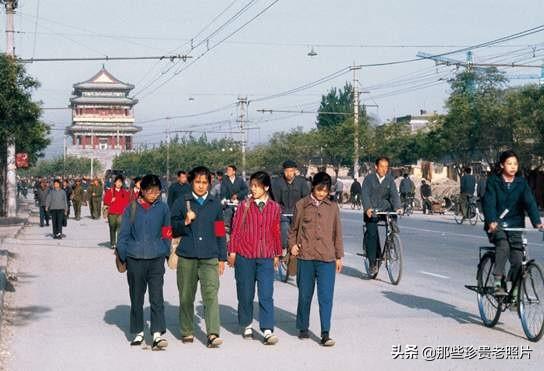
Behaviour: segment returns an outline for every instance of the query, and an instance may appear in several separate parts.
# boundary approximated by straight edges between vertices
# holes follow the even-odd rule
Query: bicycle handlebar
[[[295,215],[292,213],[282,213],[281,216],[289,217],[293,217]]]
[[[373,214],[378,215],[400,215],[396,212],[386,212],[380,211],[377,211],[373,212]]]
[[[521,232],[538,231],[542,233],[544,233],[544,229],[539,229],[521,228],[510,228],[506,227],[508,228],[501,228],[501,230],[508,232]]]

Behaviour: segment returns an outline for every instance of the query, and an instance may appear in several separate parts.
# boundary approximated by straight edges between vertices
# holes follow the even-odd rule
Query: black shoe
[[[309,339],[310,335],[309,336],[309,331],[307,330],[300,330],[299,333],[298,338],[302,340],[305,339]]]
[[[321,342],[320,340],[321,345],[326,347],[330,347],[335,345],[335,341],[328,336],[330,335],[326,332],[325,331],[322,335]]]
[[[152,348],[153,351],[157,351],[164,350],[168,345],[168,344],[167,340],[161,337],[158,337],[153,341]]]
[[[212,334],[208,336],[207,345],[208,348],[218,348],[221,344],[222,346],[223,341],[218,335]]]
[[[140,334],[137,334],[130,344],[132,346],[139,346],[143,343],[144,339],[144,336]]]

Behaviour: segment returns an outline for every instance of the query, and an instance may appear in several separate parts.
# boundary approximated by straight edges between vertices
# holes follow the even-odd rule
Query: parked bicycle
[[[361,210],[362,206],[361,198],[360,194],[353,194],[355,195],[351,195],[350,199],[351,207],[352,210],[357,209],[357,210]]]
[[[513,279],[509,290],[507,290],[507,282],[503,279],[502,285],[508,295],[496,296],[493,273],[495,262],[495,246],[481,246],[479,252],[480,258],[477,273],[477,286],[467,285],[465,287],[477,293],[477,301],[481,319],[486,327],[493,327],[498,323],[501,313],[509,309],[517,311],[525,334],[529,340],[535,342],[540,340],[544,333],[544,272],[541,266],[534,260],[528,258],[526,235],[522,235],[523,257],[521,269]],[[506,232],[525,232],[529,229],[521,228],[509,228],[503,227],[502,230]]]
[[[403,264],[403,248],[398,229],[395,224],[393,227],[393,220],[398,214],[395,212],[387,212],[375,211],[373,214],[377,217],[384,216],[384,220],[379,222],[378,225],[385,228],[385,240],[383,246],[380,246],[380,249],[376,263],[379,270],[374,275],[371,271],[370,259],[368,257],[367,250],[365,244],[365,238],[363,238],[363,244],[362,248],[363,252],[356,254],[363,257],[363,264],[365,277],[371,279],[376,279],[377,276],[382,262],[384,262],[387,270],[390,281],[394,285],[398,285],[402,276]],[[363,237],[366,231],[366,226],[363,225]]]

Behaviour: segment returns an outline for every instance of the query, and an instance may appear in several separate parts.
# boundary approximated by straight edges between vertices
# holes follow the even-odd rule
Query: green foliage
[[[12,138],[15,142],[17,152],[27,152],[31,163],[35,163],[49,143],[47,136],[49,133],[49,127],[39,120],[41,114],[41,110],[39,104],[32,101],[32,94],[39,86],[39,82],[27,74],[23,65],[15,62],[10,58],[4,55],[0,55],[0,136],[2,151],[2,155],[4,153],[8,138]],[[5,161],[4,155],[0,161]]]
[[[327,94],[322,96],[317,118],[316,126],[319,129],[331,128],[344,122],[350,115],[334,114],[330,114],[334,112],[348,113],[353,114],[353,89],[351,83],[346,83],[343,89],[332,88]]]
[[[63,157],[59,157],[51,160],[39,160],[36,165],[26,170],[19,170],[18,173],[23,176],[35,176],[39,177],[46,176],[59,176],[57,177],[65,176],[70,177],[89,176],[91,167],[91,159],[87,158],[80,158],[71,156],[67,156],[65,162]],[[99,173],[103,170],[101,164],[95,160],[93,165],[95,174]]]

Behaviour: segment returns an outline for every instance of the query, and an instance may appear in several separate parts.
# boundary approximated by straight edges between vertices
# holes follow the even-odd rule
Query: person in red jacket
[[[260,330],[264,333],[264,345],[275,345],[278,341],[277,336],[273,333],[275,324],[273,296],[274,276],[279,264],[279,258],[282,254],[282,249],[280,229],[280,221],[281,209],[280,205],[272,200],[269,194],[271,183],[270,176],[265,172],[260,171],[253,174],[250,178],[251,195],[240,204],[234,216],[232,233],[228,248],[228,265],[235,268],[238,304],[238,321],[243,330],[243,338],[253,338],[253,330],[251,324],[253,320],[253,302],[255,294],[255,284],[258,288]]]
[[[118,234],[121,226],[121,219],[125,209],[131,201],[131,195],[127,190],[123,188],[124,178],[119,174],[115,179],[114,186],[107,190],[104,199],[105,212],[104,215],[108,220],[110,235],[110,247],[114,250],[116,247]]]

